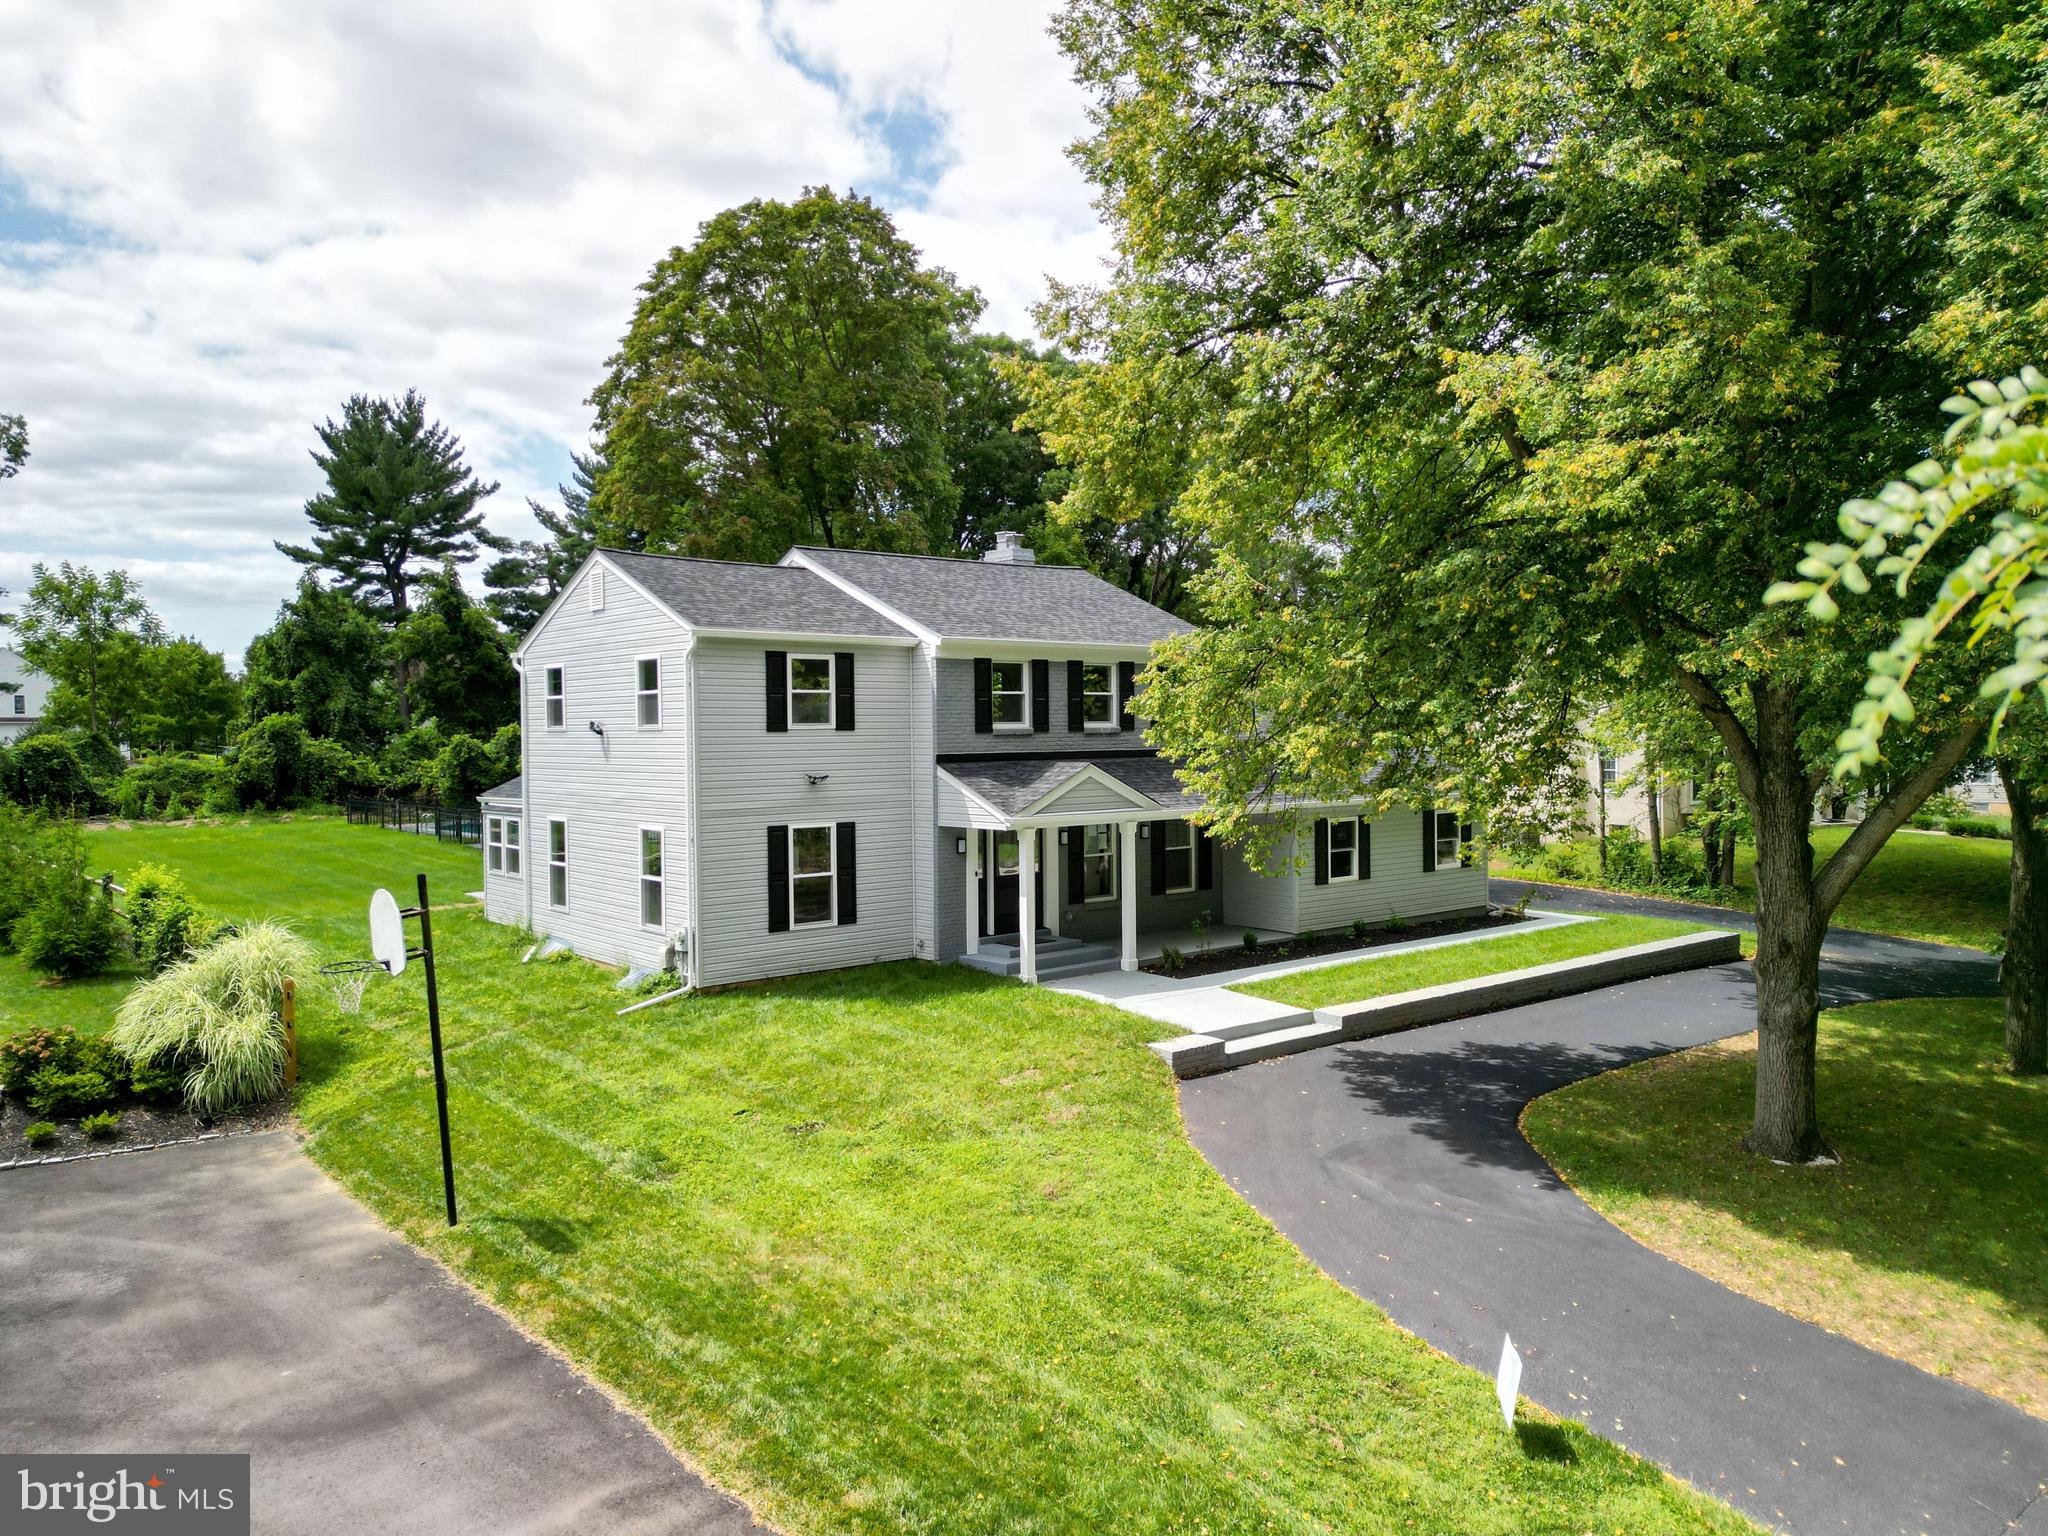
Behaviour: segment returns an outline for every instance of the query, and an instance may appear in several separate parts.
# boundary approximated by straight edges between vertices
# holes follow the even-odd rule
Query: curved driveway
[[[1316,1051],[1181,1086],[1184,1116],[1196,1144],[1236,1188],[1335,1278],[1444,1351],[1490,1374],[1508,1330],[1526,1358],[1523,1394],[1649,1457],[1770,1526],[1795,1532],[1961,1536],[2048,1532],[2048,1424],[1739,1296],[1635,1243],[1580,1202],[1521,1136],[1516,1120],[1527,1101],[1579,1077],[1751,1029],[1755,998],[1747,964],[1637,982],[1578,997]],[[1995,991],[1995,962],[1971,952],[1838,931],[1825,950],[1823,990],[1829,1004],[1911,995],[1970,995]],[[1546,890],[1544,905],[1653,912],[1665,904]]]

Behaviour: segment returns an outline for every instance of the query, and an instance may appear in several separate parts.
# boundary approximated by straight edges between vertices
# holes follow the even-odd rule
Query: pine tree
[[[536,622],[599,542],[600,530],[590,510],[590,495],[607,466],[600,450],[587,454],[573,454],[572,483],[558,486],[564,507],[557,511],[529,498],[529,508],[549,537],[544,541],[519,541],[511,545],[511,552],[491,564],[483,574],[488,609],[512,634],[523,635]],[[618,542],[629,548],[639,548],[644,540],[634,531]]]
[[[411,612],[410,592],[420,575],[450,561],[467,564],[478,557],[480,544],[503,550],[510,542],[486,530],[478,504],[498,489],[497,482],[481,483],[463,462],[463,448],[453,432],[426,417],[424,400],[410,389],[398,402],[358,395],[348,399],[339,425],[330,418],[318,431],[324,450],[311,455],[327,477],[327,489],[307,502],[305,510],[316,531],[309,545],[276,544],[279,550],[301,564],[332,572],[341,588],[364,601],[374,615],[392,624]]]

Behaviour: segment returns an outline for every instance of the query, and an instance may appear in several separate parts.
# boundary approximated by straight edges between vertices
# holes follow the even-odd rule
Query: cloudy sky
[[[317,488],[312,429],[351,393],[419,389],[501,491],[486,506],[497,530],[529,534],[528,495],[549,498],[589,428],[588,396],[651,263],[721,207],[822,182],[875,196],[926,255],[983,291],[989,327],[1025,332],[1047,276],[1087,280],[1107,251],[1084,184],[1062,152],[1084,127],[1082,98],[1044,31],[1049,11],[1031,3],[961,4],[954,0],[498,0],[476,5],[426,0],[137,0],[0,0],[0,410],[28,416],[33,454],[25,473],[0,487],[0,585],[20,594],[34,561],[64,558],[133,572],[168,623],[238,657],[296,579],[271,540],[303,536],[303,502]]]

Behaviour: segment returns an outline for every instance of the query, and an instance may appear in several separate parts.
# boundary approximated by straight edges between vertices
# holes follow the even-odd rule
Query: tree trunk
[[[1735,882],[1736,837],[1733,825],[1729,823],[1723,826],[1720,836],[1719,861],[1716,875],[1717,883],[1724,888],[1733,889]]]
[[[1643,770],[1646,794],[1647,822],[1650,844],[1652,877],[1660,885],[1663,881],[1662,830],[1660,801],[1661,787],[1653,766],[1646,757]]]
[[[1603,881],[1608,874],[1608,825],[1606,783],[1604,775],[1604,760],[1602,754],[1596,752],[1594,777],[1597,795],[1597,826],[1600,870]]]
[[[2048,883],[2048,832],[2038,819],[2047,810],[2016,766],[2001,758],[1996,764],[2011,809],[2012,839],[2006,954],[2000,973],[2005,1005],[2005,1044],[2012,1071],[2036,1075],[2048,1070]]]
[[[1743,1143],[1750,1151],[1785,1162],[1805,1163],[1827,1151],[1819,1133],[1815,1087],[1819,952],[1826,921],[1816,904],[1809,833],[1813,800],[1798,743],[1798,715],[1789,689],[1754,689],[1757,717],[1754,784],[1748,790],[1755,836],[1758,946],[1755,964],[1758,1039],[1753,1124]]]

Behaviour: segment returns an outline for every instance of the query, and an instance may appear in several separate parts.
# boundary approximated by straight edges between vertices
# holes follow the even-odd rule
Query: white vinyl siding
[[[1342,927],[1357,919],[1378,925],[1395,916],[1410,922],[1485,910],[1489,900],[1487,873],[1482,864],[1462,868],[1454,856],[1433,871],[1423,870],[1420,812],[1393,810],[1371,821],[1371,877],[1315,885],[1307,860],[1295,879],[1296,931],[1320,931]],[[1302,852],[1309,852],[1309,832],[1303,828]]]
[[[924,675],[911,648],[845,644],[855,657],[859,730],[767,731],[762,703],[763,656],[771,644],[701,637],[691,659],[691,686],[696,692],[698,847],[701,983],[709,986],[913,955],[911,854],[917,775],[908,757],[914,737],[913,680]],[[769,931],[767,828],[830,826],[856,824],[857,921],[800,927],[793,903],[789,930]]]

